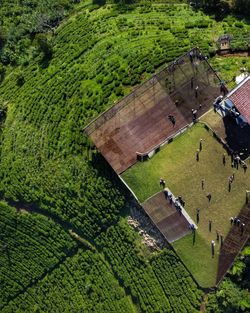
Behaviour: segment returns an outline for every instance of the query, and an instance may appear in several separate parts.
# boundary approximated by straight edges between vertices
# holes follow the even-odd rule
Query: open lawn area
[[[135,193],[138,198],[142,202],[160,190],[159,180],[162,176],[166,181],[166,186],[177,196],[181,194],[186,203],[185,208],[193,220],[196,221],[196,209],[200,207],[200,220],[194,241],[192,235],[183,238],[173,243],[174,247],[196,279],[199,284],[204,287],[214,286],[216,280],[219,250],[219,243],[216,242],[215,251],[215,258],[211,257],[211,240],[216,240],[216,229],[225,238],[230,228],[230,217],[238,215],[245,202],[245,190],[250,188],[250,176],[248,170],[245,174],[242,168],[236,169],[231,167],[231,157],[226,155],[226,163],[224,166],[222,161],[225,151],[222,146],[202,124],[197,124],[183,134],[175,139],[172,143],[165,146],[151,159],[143,163],[138,163],[125,172],[122,177]],[[231,192],[228,189],[228,178],[234,173],[236,178],[232,184]],[[201,137],[203,140],[202,150],[199,155],[199,161],[195,160]],[[203,191],[201,187],[201,180],[205,178],[205,186]],[[206,197],[209,192],[212,196],[210,203]],[[211,233],[209,230],[209,220],[212,220],[212,228]]]

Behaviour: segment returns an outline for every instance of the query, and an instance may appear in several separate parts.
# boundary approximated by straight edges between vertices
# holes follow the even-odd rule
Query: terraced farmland
[[[63,311],[82,312],[195,312],[199,310],[202,293],[175,254],[171,250],[149,253],[150,257],[142,256],[135,241],[135,232],[120,222],[122,216],[128,215],[129,204],[123,187],[117,177],[83,133],[83,128],[93,118],[106,109],[159,68],[197,44],[205,54],[213,54],[215,49],[214,39],[227,30],[229,25],[237,38],[238,28],[247,32],[250,26],[246,23],[238,24],[236,18],[219,23],[200,11],[194,11],[187,4],[159,3],[139,3],[131,5],[117,5],[107,4],[100,7],[81,0],[75,13],[63,21],[53,34],[42,34],[51,42],[52,54],[51,59],[44,62],[42,53],[38,54],[31,39],[29,62],[20,62],[20,66],[7,66],[5,77],[0,86],[0,109],[7,109],[6,121],[0,121],[0,196],[22,207],[33,207],[51,218],[23,212],[19,213],[5,204],[0,205],[1,247],[0,310],[4,312]],[[98,249],[84,251],[80,240],[73,240],[56,222],[57,218],[62,223],[69,223]],[[246,38],[239,35],[239,46]]]
[[[71,238],[60,226],[44,217],[34,214],[30,214],[24,211],[20,214],[13,208],[12,208],[1,201],[0,206],[0,262],[1,271],[0,274],[0,282],[1,286],[0,293],[0,310],[12,299],[13,299],[19,294],[25,292],[28,287],[34,284],[45,275],[56,267],[68,256],[75,252],[76,246],[75,242]]]

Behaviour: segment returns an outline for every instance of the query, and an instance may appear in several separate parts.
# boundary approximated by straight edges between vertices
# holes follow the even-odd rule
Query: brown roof
[[[249,125],[250,123],[250,76],[248,76],[244,81],[240,83],[237,87],[230,92],[228,96],[228,99],[230,99],[238,110],[245,118],[247,121]]]

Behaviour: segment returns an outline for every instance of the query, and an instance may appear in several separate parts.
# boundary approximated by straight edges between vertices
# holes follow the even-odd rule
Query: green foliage
[[[5,68],[1,62],[0,63],[0,82],[2,82],[4,78],[6,70],[5,69]]]
[[[119,285],[112,273],[107,263],[102,259],[101,255],[79,249],[75,255],[69,258],[51,273],[43,278],[39,285],[29,288],[26,293],[22,294],[9,303],[1,312],[33,312],[37,310],[44,312],[84,312],[109,313],[124,312],[131,313],[135,312],[131,299],[127,297],[124,290]]]
[[[250,306],[250,295],[248,291],[239,289],[237,286],[228,279],[225,279],[221,284],[218,290],[215,294],[209,295],[208,299],[208,303],[206,307],[206,312],[210,313],[214,312],[219,313],[232,313],[249,312]]]
[[[149,264],[143,256],[139,256],[136,251],[135,239],[135,235],[126,223],[122,220],[118,225],[110,227],[107,231],[100,236],[97,241],[112,266],[115,273],[123,283],[125,287],[129,289],[135,303],[137,303],[143,312],[198,312],[200,300],[202,293],[198,289],[190,275],[173,251],[169,250],[165,250],[160,254],[154,257]]]
[[[224,16],[229,12],[235,12],[239,14],[239,13],[248,17],[248,14],[250,14],[250,11],[249,0],[195,0],[195,3],[199,6],[205,9],[206,11],[215,13],[215,15],[219,18],[223,17]]]
[[[7,64],[11,63],[12,65],[23,64],[23,59],[30,59],[30,53],[32,49],[32,42],[34,34],[44,33],[49,31],[53,32],[60,22],[73,8],[74,3],[79,2],[72,0],[36,0],[26,1],[2,0],[0,8],[0,18],[1,22],[0,35],[0,57],[3,63]]]
[[[0,265],[1,269],[0,276],[0,310],[10,300],[14,298],[46,273],[52,269],[75,248],[75,244],[67,233],[58,225],[49,219],[35,214],[31,214],[23,212],[19,212],[0,201]]]
[[[189,18],[201,21],[200,14],[196,17],[191,16],[192,11],[186,6],[175,6],[155,5],[149,15],[140,8],[134,7],[134,20],[127,13],[121,17],[116,6],[111,8],[105,7],[91,12],[85,11],[80,12],[57,29],[52,39],[47,39],[43,33],[36,36],[36,40],[45,55],[49,54],[51,41],[53,41],[53,52],[51,60],[44,68],[34,63],[7,76],[0,88],[0,102],[10,103],[2,138],[0,177],[0,190],[5,197],[17,201],[33,204],[56,215],[82,229],[90,238],[116,221],[124,203],[124,199],[119,189],[119,182],[112,183],[113,175],[103,160],[97,170],[96,165],[88,161],[93,151],[85,141],[82,129],[90,120],[112,104],[116,100],[150,74],[159,66],[181,54],[189,48],[190,43],[186,38],[189,34],[183,26],[178,31],[173,27],[169,28],[172,23],[182,23],[184,13]],[[13,76],[21,74],[22,79],[18,85]],[[157,37],[151,35],[158,31]],[[203,41],[203,35],[198,40]],[[202,34],[198,27],[197,32]],[[135,37],[133,31],[137,31]]]
[[[49,61],[52,57],[52,53],[53,53],[52,49],[52,45],[45,34],[40,34],[36,35],[35,39],[38,49],[38,50],[42,52],[42,61]]]
[[[242,288],[249,289],[250,287],[250,247],[249,242],[248,244],[243,250],[234,263],[232,268],[229,274],[229,276],[233,282],[237,283],[238,286]]]
[[[233,1],[234,5],[234,8],[237,13],[240,13],[247,16],[250,14],[250,10],[249,1],[247,0],[235,0]]]

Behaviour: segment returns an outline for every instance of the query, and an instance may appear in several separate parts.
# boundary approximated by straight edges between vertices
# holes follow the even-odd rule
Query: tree
[[[36,43],[38,48],[43,54],[43,61],[47,60],[47,61],[51,59],[53,53],[52,46],[51,42],[50,42],[45,34],[40,34],[36,35]]]
[[[250,9],[249,0],[234,0],[234,5],[233,3],[235,11],[241,14],[245,15],[250,14]]]

